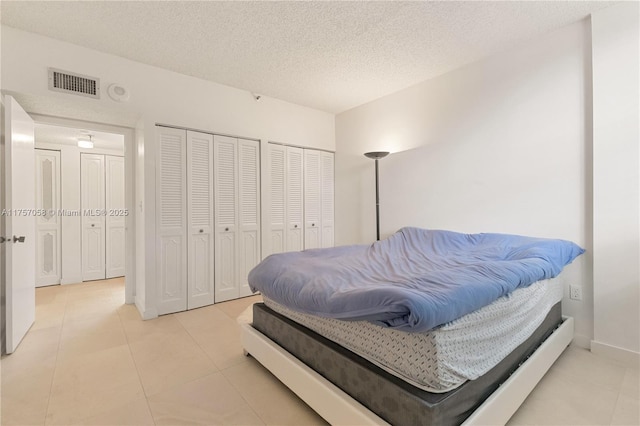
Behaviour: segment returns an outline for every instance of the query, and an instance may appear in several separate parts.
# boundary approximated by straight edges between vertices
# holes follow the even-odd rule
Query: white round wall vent
[[[130,94],[129,90],[125,87],[114,83],[109,86],[107,91],[110,98],[118,102],[125,102],[129,100]]]

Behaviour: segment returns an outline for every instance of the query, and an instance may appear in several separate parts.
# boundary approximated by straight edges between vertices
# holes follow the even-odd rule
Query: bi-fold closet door
[[[249,271],[260,259],[259,142],[171,128],[157,127],[158,140],[157,183],[157,248],[158,314],[164,314],[191,309],[251,294],[246,279]]]
[[[94,280],[124,276],[125,272],[125,220],[127,212],[125,208],[124,158],[117,156],[82,153],[80,165],[81,191],[82,261],[82,281]]]
[[[215,203],[215,301],[220,302],[250,295],[251,291],[248,285],[247,278],[249,272],[260,260],[260,149],[257,141],[214,135]]]
[[[305,249],[325,247],[332,247],[334,243],[334,153],[308,149],[304,149],[304,221],[305,225],[304,244]]]
[[[157,197],[157,248],[158,312],[163,314],[197,308],[214,303],[213,260],[213,229],[212,225],[213,207],[213,135],[171,128],[158,127]]]
[[[303,173],[304,161],[303,149],[294,147],[269,143],[268,164],[270,198],[269,238],[269,254],[293,251],[299,251],[304,249],[304,177]]]
[[[334,243],[334,153],[269,143],[268,162],[269,190],[270,194],[268,242],[268,254],[323,247],[332,247]]]
[[[36,249],[36,287],[59,284],[61,280],[61,217],[60,212],[61,208],[60,155],[59,151],[35,149],[36,165],[36,207],[39,213],[36,217],[37,244]]]

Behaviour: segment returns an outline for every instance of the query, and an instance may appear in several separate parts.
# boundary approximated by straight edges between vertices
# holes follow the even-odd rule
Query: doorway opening
[[[125,284],[125,303],[133,303],[135,295],[134,272],[134,222],[133,157],[133,129],[52,117],[35,115],[36,181],[37,211],[44,213],[36,218],[36,287],[70,284],[123,277]]]

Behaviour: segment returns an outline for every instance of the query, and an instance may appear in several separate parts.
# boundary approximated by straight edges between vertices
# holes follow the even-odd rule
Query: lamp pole
[[[389,152],[376,151],[378,152],[368,152],[364,154],[367,158],[375,159],[375,176],[376,198],[376,237],[379,242],[380,238],[380,231],[379,208],[379,171],[378,160],[387,156]]]

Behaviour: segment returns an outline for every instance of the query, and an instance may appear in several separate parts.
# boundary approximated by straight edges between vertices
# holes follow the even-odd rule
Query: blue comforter
[[[423,332],[472,312],[521,287],[525,287],[539,280],[555,277],[584,250],[572,242],[502,234],[462,234],[449,231],[427,230],[406,227],[388,238],[369,245],[358,245],[275,254],[268,257],[249,273],[249,284],[253,291],[259,291],[276,302],[303,313],[346,320],[367,320],[384,326],[412,332]]]

